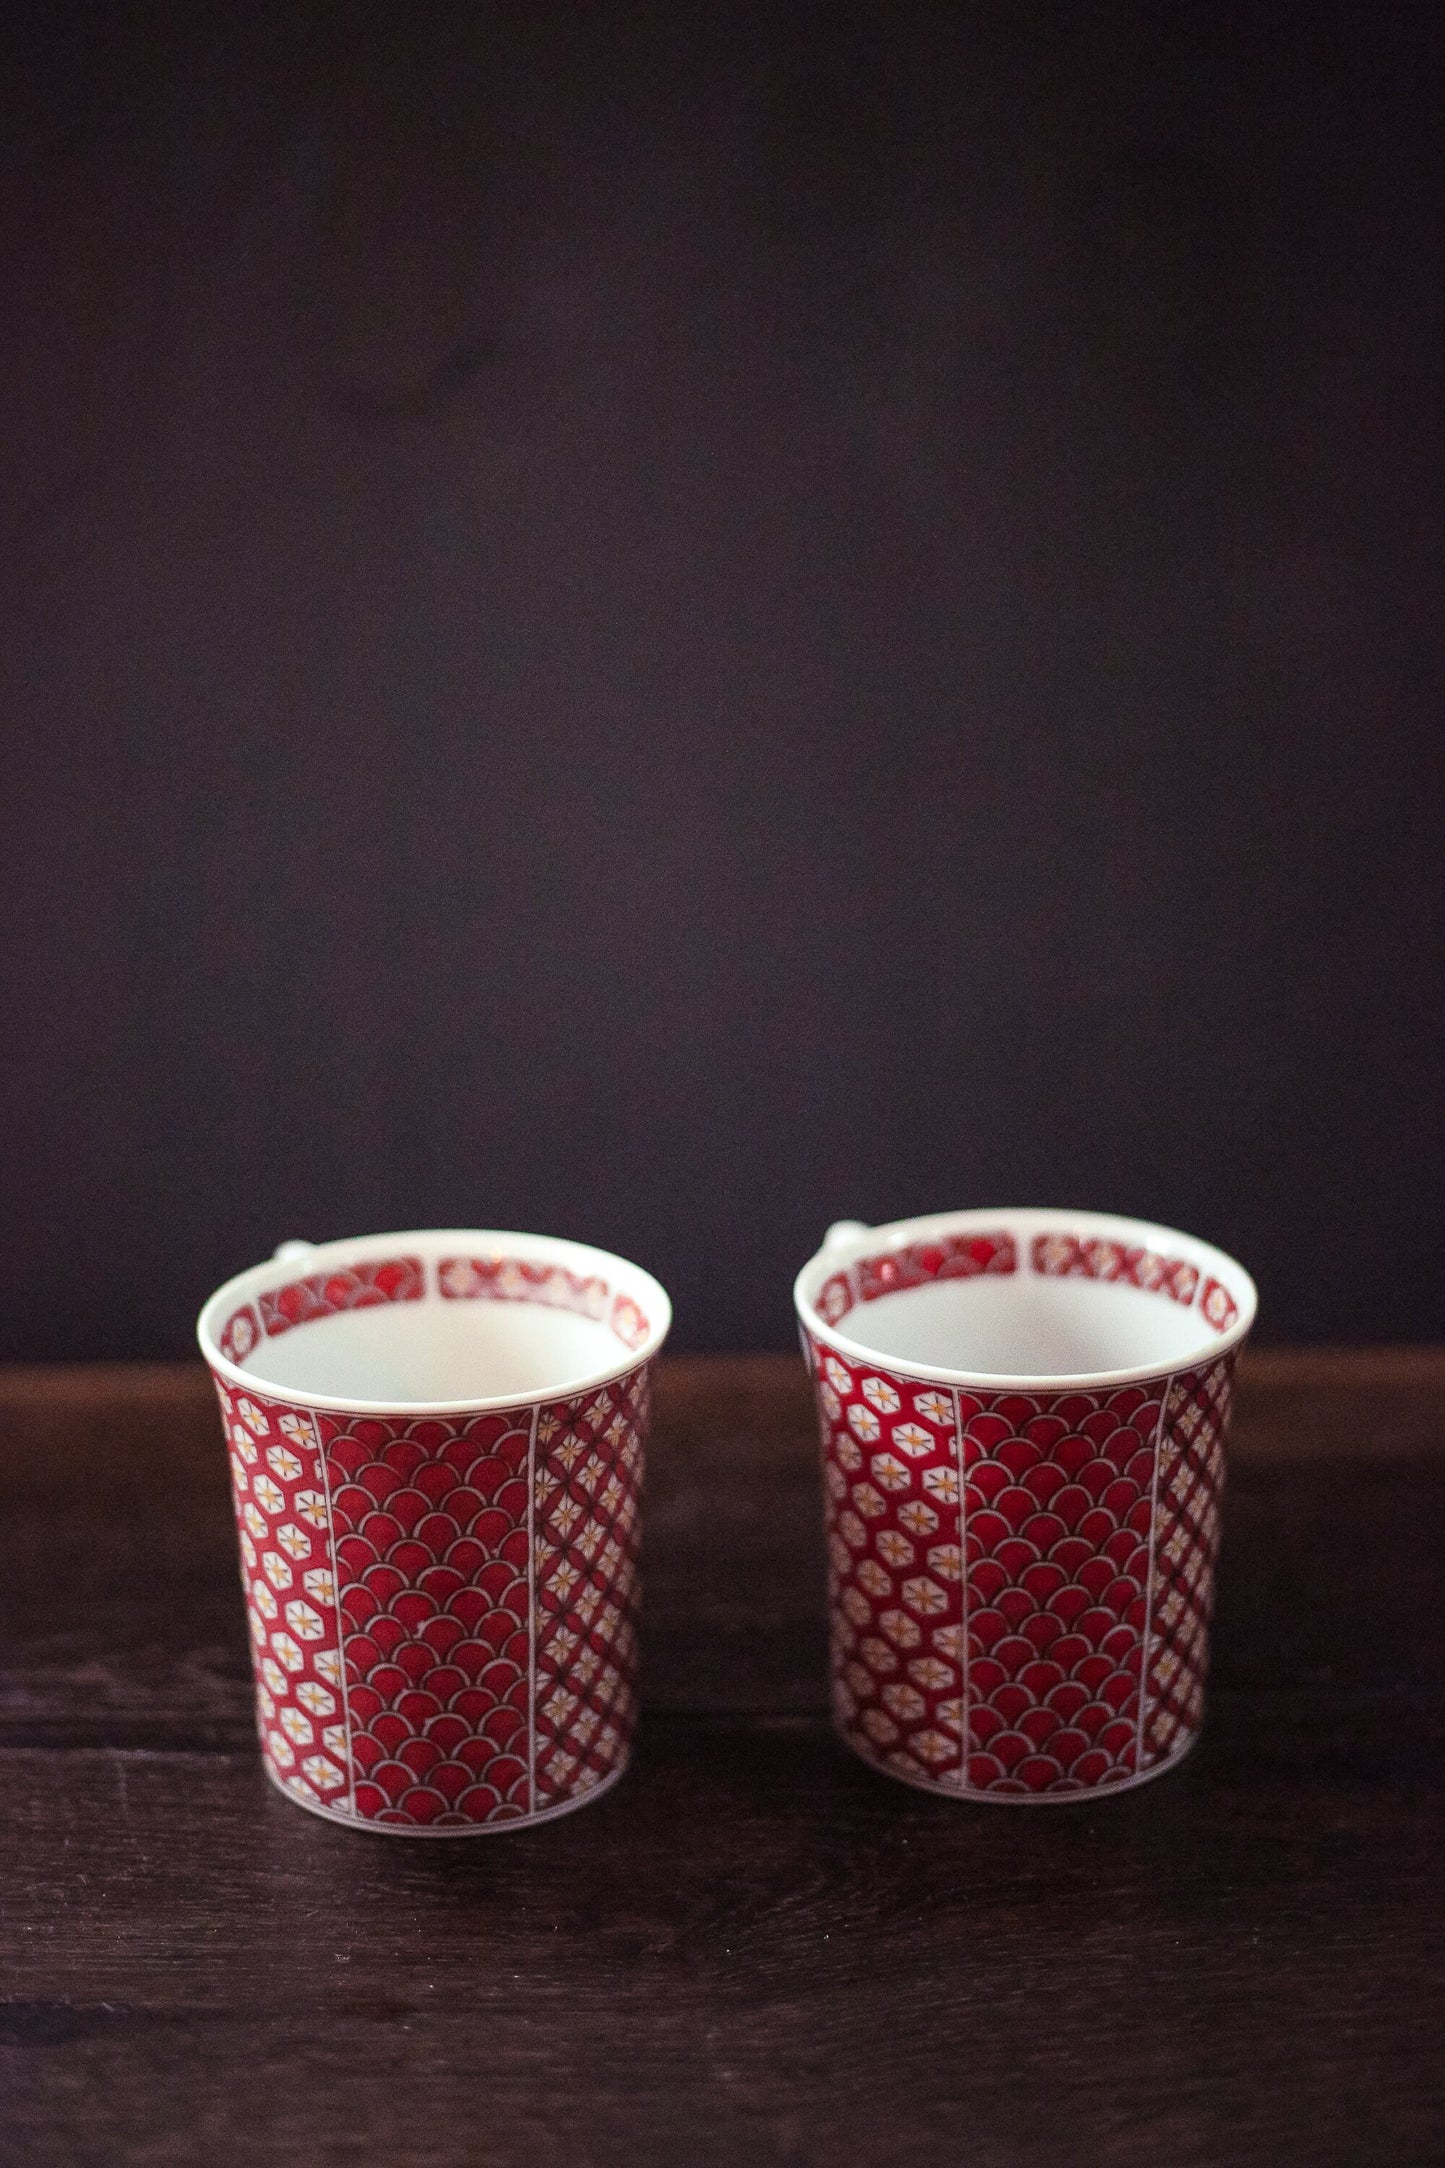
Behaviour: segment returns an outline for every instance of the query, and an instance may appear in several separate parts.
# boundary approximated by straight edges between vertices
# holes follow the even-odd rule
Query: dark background
[[[674,1290],[680,1346],[787,1345],[790,1277],[829,1221],[976,1203],[1078,1202],[1164,1218],[1233,1248],[1261,1279],[1265,1337],[1427,1338],[1444,1324],[1440,1004],[1438,11],[1136,6],[327,9],[9,9],[0,172],[4,273],[2,1353],[31,1357],[184,1352],[201,1297],[283,1238],[457,1222],[573,1233],[635,1255]]]

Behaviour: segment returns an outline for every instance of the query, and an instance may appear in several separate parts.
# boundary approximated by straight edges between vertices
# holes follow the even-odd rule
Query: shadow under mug
[[[627,1766],[636,1717],[639,1511],[652,1362],[671,1323],[667,1295],[646,1272],[602,1251],[549,1237],[466,1230],[283,1245],[273,1260],[226,1283],[203,1308],[197,1333],[219,1395],[230,1460],[264,1764],[273,1782],[300,1806],[347,1825],[412,1836],[470,1835],[547,1820],[596,1798]]]
[[[823,1448],[833,1715],[844,1741],[878,1770],[952,1797],[1021,1804],[1095,1797],[1160,1776],[1186,1754],[1201,1726],[1233,1369],[1256,1312],[1256,1290],[1242,1267],[1206,1243],[1152,1224],[1083,1212],[999,1210],[941,1214],[874,1228],[840,1222],[797,1279],[794,1297],[816,1396]]]

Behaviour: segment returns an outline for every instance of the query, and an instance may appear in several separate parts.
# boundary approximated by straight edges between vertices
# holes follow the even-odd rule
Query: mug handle
[[[834,1250],[870,1231],[868,1224],[858,1220],[840,1220],[829,1226],[823,1239],[822,1248],[824,1253]]]
[[[273,1261],[286,1262],[298,1260],[313,1253],[316,1247],[313,1243],[299,1239],[288,1239],[279,1244],[273,1252]]]

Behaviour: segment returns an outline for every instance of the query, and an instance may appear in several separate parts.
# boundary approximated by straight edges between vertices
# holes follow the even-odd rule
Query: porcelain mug
[[[819,1410],[823,1454],[834,1720],[847,1745],[877,1769],[950,1797],[1023,1804],[1092,1798],[1160,1776],[1187,1753],[1200,1731],[1234,1366],[1256,1312],[1255,1286],[1239,1265],[1206,1243],[1149,1223],[1076,1211],[1000,1210],[948,1213],[875,1228],[840,1222],[797,1279],[794,1296]]]
[[[283,1245],[274,1259],[226,1283],[203,1308],[197,1333],[218,1390],[229,1452],[265,1770],[286,1795],[311,1811],[350,1826],[416,1836],[459,1836],[542,1822],[595,1798],[624,1772],[635,1724],[640,1493],[652,1362],[670,1326],[670,1303],[658,1283],[634,1265],[571,1241],[468,1229]]]

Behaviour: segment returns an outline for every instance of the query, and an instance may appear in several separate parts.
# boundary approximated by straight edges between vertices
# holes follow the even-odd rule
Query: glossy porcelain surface
[[[1210,1245],[1150,1224],[1076,1212],[1002,1211],[937,1215],[880,1229],[840,1226],[798,1278],[795,1296],[820,1417],[828,1549],[833,1708],[840,1734],[868,1762],[907,1781],[961,1797],[1012,1803],[1060,1801],[1125,1788],[1164,1772],[1186,1753],[1201,1725],[1233,1373],[1256,1306],[1249,1275]]]
[[[467,1231],[375,1237],[311,1249],[301,1244],[223,1287],[203,1311],[198,1333],[217,1386],[228,1447],[256,1679],[258,1726],[267,1773],[296,1802],[338,1821],[402,1835],[469,1835],[551,1818],[588,1801],[623,1773],[635,1727],[639,1516],[651,1364],[671,1321],[666,1295],[644,1272],[604,1253],[548,1238]]]

